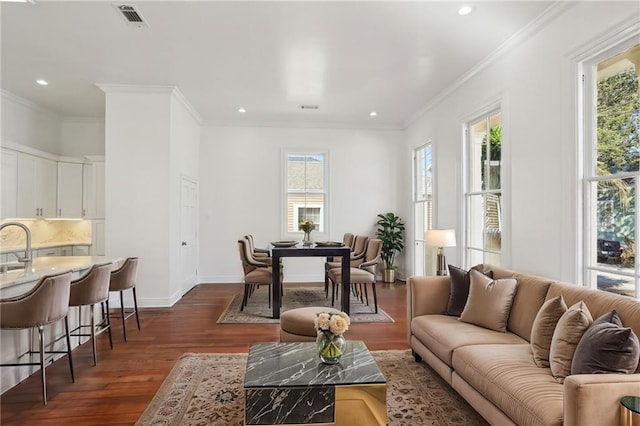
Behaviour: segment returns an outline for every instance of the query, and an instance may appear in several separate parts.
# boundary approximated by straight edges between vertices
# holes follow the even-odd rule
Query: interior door
[[[198,255],[197,224],[198,188],[197,182],[185,177],[181,177],[181,248],[180,253],[181,261],[182,295],[187,292],[197,283],[197,259]]]

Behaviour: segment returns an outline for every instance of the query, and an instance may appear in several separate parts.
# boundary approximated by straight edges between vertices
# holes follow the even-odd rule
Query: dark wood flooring
[[[3,394],[0,403],[0,425],[131,425],[138,419],[182,353],[195,352],[239,353],[248,351],[249,344],[254,342],[275,341],[279,340],[279,324],[216,324],[217,320],[233,296],[243,290],[240,284],[197,285],[172,308],[140,309],[142,331],[137,331],[134,318],[127,321],[128,341],[124,343],[119,319],[114,321],[114,349],[110,350],[106,334],[98,336],[98,366],[93,366],[90,343],[86,343],[73,351],[76,382],[71,383],[66,356],[47,367],[48,391],[48,405],[44,407],[41,397],[41,385],[39,372]],[[371,350],[408,349],[406,325],[406,286],[402,284],[384,284],[377,284],[380,306],[395,319],[395,323],[352,324],[347,337],[352,340],[363,340]]]

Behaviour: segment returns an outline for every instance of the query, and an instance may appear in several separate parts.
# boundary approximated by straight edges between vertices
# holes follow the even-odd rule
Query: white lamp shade
[[[456,247],[455,229],[430,229],[425,234],[425,242],[428,246],[437,247]]]

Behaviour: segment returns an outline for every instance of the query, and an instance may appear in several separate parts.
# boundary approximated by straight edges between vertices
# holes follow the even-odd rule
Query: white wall
[[[283,233],[281,228],[283,151],[287,149],[325,149],[329,151],[330,199],[330,240],[341,240],[345,232],[374,236],[376,216],[380,212],[398,211],[401,198],[397,196],[398,188],[407,183],[399,180],[399,162],[402,155],[403,133],[399,131],[258,127],[204,127],[200,157],[200,282],[238,282],[242,280],[242,271],[236,241],[246,234],[253,234],[258,247],[266,247],[268,242],[282,239]],[[322,259],[285,259],[285,281],[323,281]]]
[[[104,155],[105,149],[105,127],[103,118],[64,118],[61,124],[60,133],[61,154],[66,156],[77,157],[83,157],[87,155]]]
[[[56,114],[40,106],[2,90],[0,111],[1,119],[1,135],[2,141],[16,143],[54,154],[60,154],[60,134],[61,118]]]
[[[436,227],[457,227],[460,236],[461,210],[462,124],[481,109],[497,100],[501,100],[503,116],[503,164],[505,176],[503,251],[503,266],[564,280],[577,282],[577,221],[581,214],[576,202],[579,191],[576,128],[576,97],[572,90],[578,80],[571,66],[571,57],[605,32],[621,27],[621,22],[638,17],[638,10],[629,3],[599,2],[584,2],[569,7],[557,18],[471,78],[430,109],[407,129],[407,152],[422,144],[429,138],[433,139],[436,170]],[[450,263],[460,263],[462,251],[447,256]]]
[[[106,254],[117,256],[138,256],[140,260],[136,287],[140,306],[169,306],[171,298],[169,292],[171,258],[169,250],[170,238],[170,133],[170,92],[163,91],[157,93],[131,90],[121,92],[116,89],[106,92],[105,137],[105,156]]]

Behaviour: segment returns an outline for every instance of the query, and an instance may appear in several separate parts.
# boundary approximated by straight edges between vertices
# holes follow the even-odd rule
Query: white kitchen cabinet
[[[83,165],[79,163],[59,162],[57,164],[57,217],[68,218],[79,218],[83,217]]]
[[[57,195],[57,162],[52,160],[23,153],[18,153],[17,206],[17,216],[24,218],[52,218],[57,217],[56,211]]]
[[[95,220],[92,224],[92,245],[90,251],[92,256],[103,256],[106,254],[105,235],[105,220]]]
[[[67,255],[67,248],[65,247],[56,247],[54,248],[48,248],[35,250],[35,257],[61,256],[63,256]]]
[[[90,246],[84,245],[76,245],[72,247],[72,251],[71,255],[76,256],[86,256],[90,255]]]
[[[0,218],[13,218],[17,217],[17,193],[18,171],[18,152],[6,149],[0,149],[0,159],[1,163],[0,172]]]
[[[105,166],[104,162],[94,162],[91,164],[85,164],[83,171],[83,217],[89,219],[103,219],[105,216]]]

